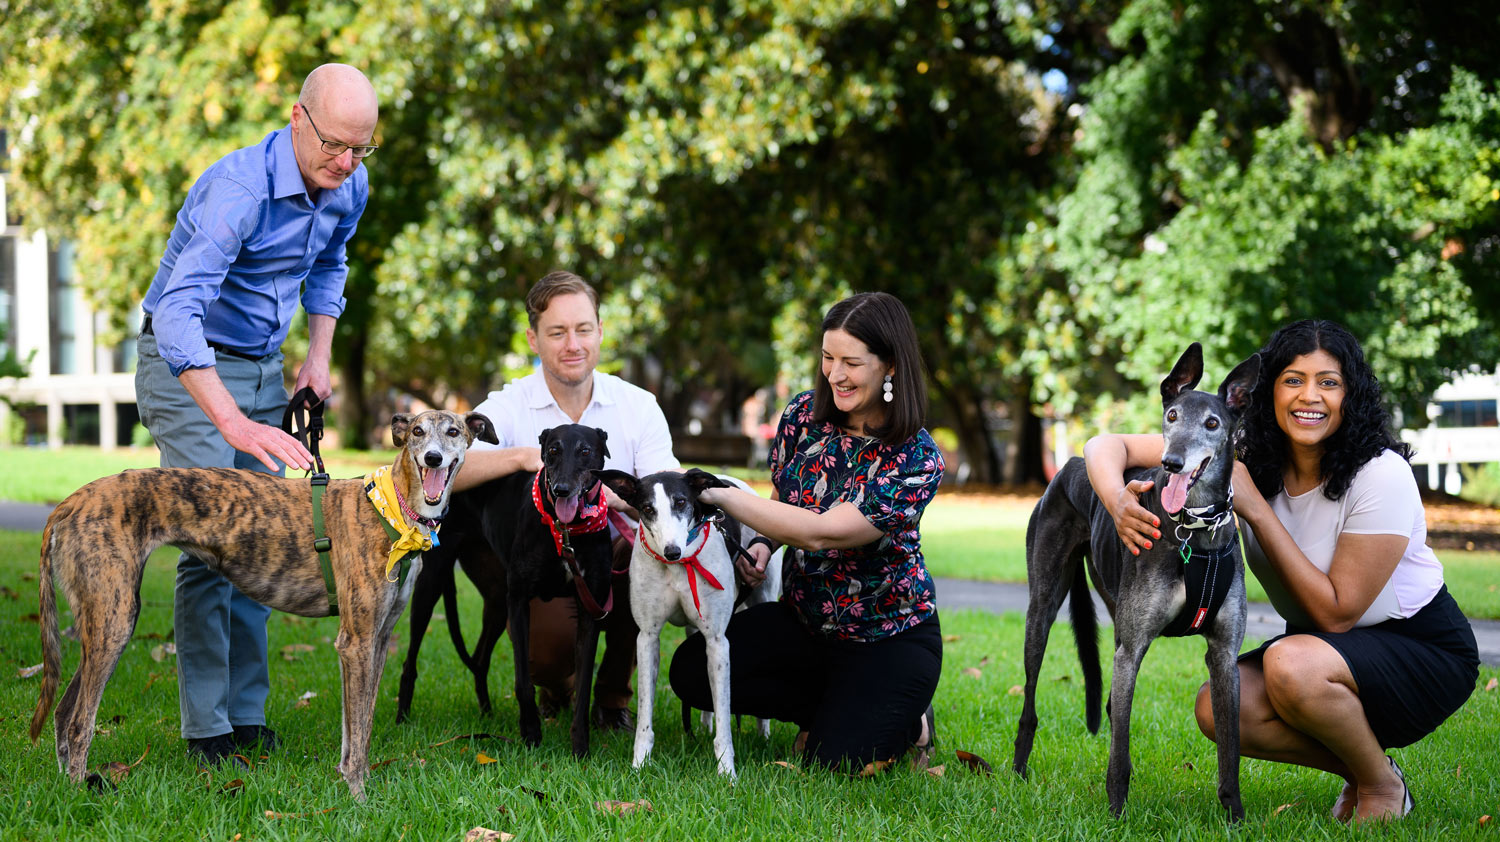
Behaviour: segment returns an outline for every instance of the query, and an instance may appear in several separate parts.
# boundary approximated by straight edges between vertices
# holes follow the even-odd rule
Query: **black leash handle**
[[[315,461],[317,474],[326,474],[318,443],[323,438],[325,402],[319,398],[311,386],[300,389],[291,399],[283,415],[281,429],[299,441],[312,455]],[[296,429],[292,428],[295,421]]]

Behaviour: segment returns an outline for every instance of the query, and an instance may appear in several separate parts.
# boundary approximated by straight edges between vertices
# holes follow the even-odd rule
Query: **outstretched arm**
[[[853,503],[843,502],[822,513],[756,495],[737,488],[709,488],[700,493],[700,499],[704,502],[721,508],[731,516],[774,541],[813,551],[861,546],[879,539],[883,533],[868,520]]]

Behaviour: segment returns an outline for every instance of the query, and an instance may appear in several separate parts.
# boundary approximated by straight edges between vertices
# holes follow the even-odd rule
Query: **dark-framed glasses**
[[[327,140],[321,135],[305,105],[298,103],[317,137],[319,138],[324,153],[335,157],[342,154],[346,149],[351,150],[354,158],[365,158],[378,149],[378,145],[349,145],[341,142]]]

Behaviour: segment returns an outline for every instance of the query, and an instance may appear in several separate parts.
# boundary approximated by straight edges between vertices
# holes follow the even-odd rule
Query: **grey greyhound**
[[[1055,476],[1032,513],[1027,532],[1027,561],[1030,596],[1026,622],[1024,703],[1015,743],[1013,769],[1024,778],[1037,726],[1035,695],[1050,629],[1067,595],[1084,677],[1087,727],[1097,734],[1101,681],[1094,609],[1086,576],[1090,575],[1114,622],[1115,649],[1109,711],[1112,734],[1106,786],[1111,812],[1118,817],[1124,810],[1130,779],[1129,732],[1132,700],[1140,664],[1152,640],[1161,635],[1201,634],[1206,638],[1211,701],[1216,727],[1220,801],[1235,822],[1243,817],[1239,786],[1239,675],[1236,660],[1244,636],[1246,609],[1242,555],[1231,505],[1234,431],[1259,375],[1260,357],[1254,354],[1234,368],[1214,394],[1193,391],[1203,372],[1201,345],[1190,344],[1161,385],[1164,444],[1161,468],[1130,469],[1124,478],[1155,480],[1139,501],[1166,525],[1162,538],[1136,556],[1124,549],[1112,517],[1091,488],[1082,458],[1074,458]]]

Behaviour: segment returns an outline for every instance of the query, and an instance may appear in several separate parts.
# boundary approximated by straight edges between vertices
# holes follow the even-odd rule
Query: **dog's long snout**
[[[443,457],[441,453],[435,450],[430,450],[423,455],[423,460],[428,467],[435,468],[440,467],[443,461]]]
[[[680,558],[681,554],[681,549],[674,543],[672,544],[667,544],[663,549],[663,556],[669,560],[674,561]]]
[[[1171,473],[1180,473],[1184,466],[1184,459],[1182,455],[1173,453],[1164,453],[1161,462],[1164,469]]]

